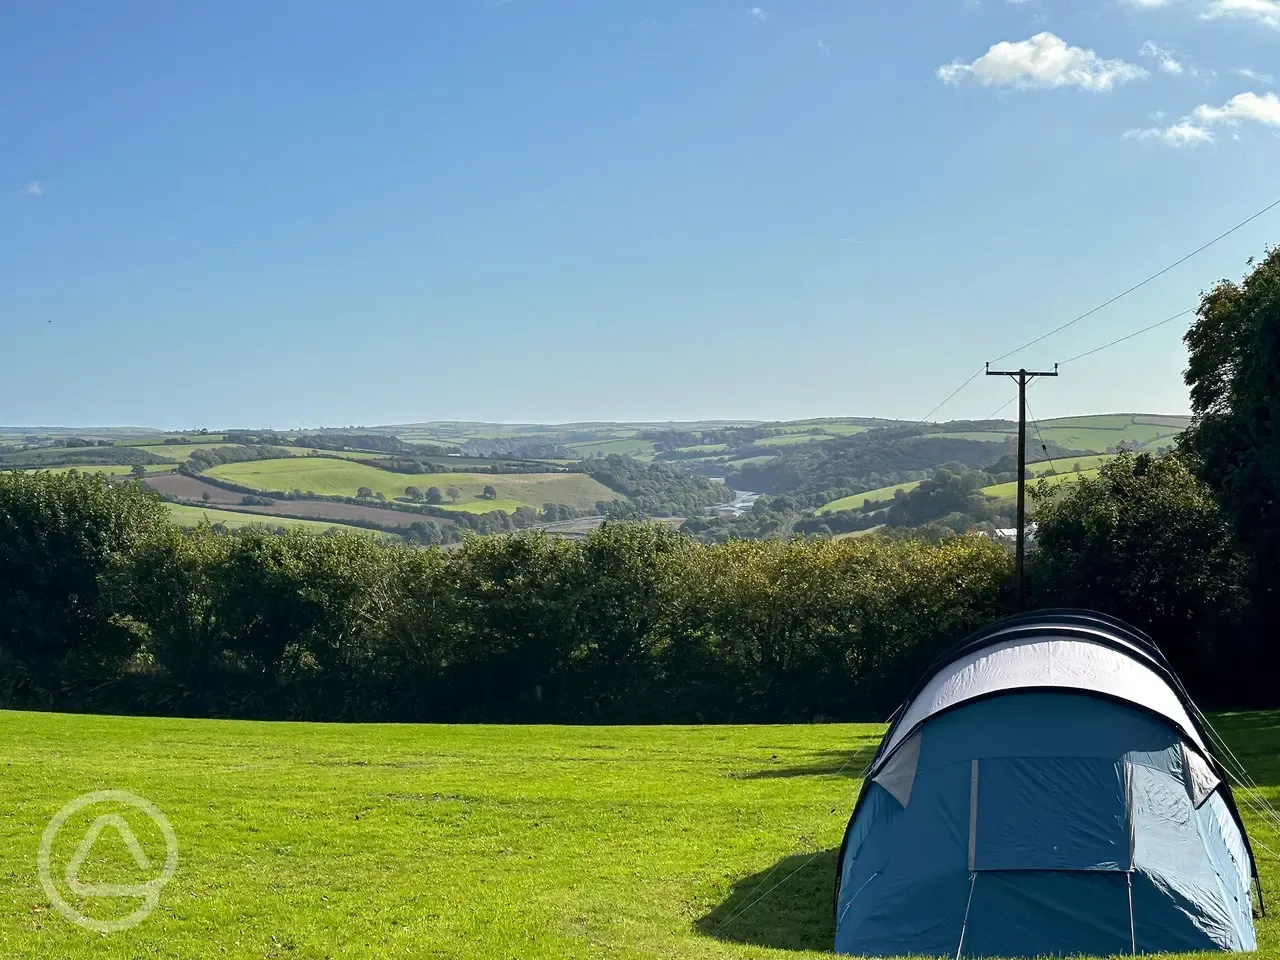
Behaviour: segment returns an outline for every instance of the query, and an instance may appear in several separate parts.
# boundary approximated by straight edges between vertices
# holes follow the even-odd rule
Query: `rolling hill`
[[[571,473],[513,474],[478,474],[458,472],[422,474],[393,473],[360,463],[326,458],[291,458],[224,464],[211,468],[204,476],[263,492],[286,492],[296,490],[330,496],[355,496],[362,486],[391,500],[405,497],[406,486],[414,486],[423,491],[434,485],[444,492],[450,485],[460,488],[461,496],[455,509],[471,512],[511,511],[522,505],[540,509],[546,503],[562,504],[578,509],[594,509],[596,502],[620,499],[616,493],[590,477]],[[492,485],[498,494],[497,500],[481,500],[483,488]]]

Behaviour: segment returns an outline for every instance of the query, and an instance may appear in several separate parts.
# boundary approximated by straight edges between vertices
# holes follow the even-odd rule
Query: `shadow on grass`
[[[796,854],[783,859],[770,868],[744,878],[733,885],[726,900],[693,924],[698,933],[725,942],[755,945],[786,950],[831,951],[834,937],[833,901],[835,868],[838,852],[835,848],[813,853]]]
[[[874,754],[878,739],[866,746],[854,750],[818,751],[808,754],[814,761],[807,766],[784,766],[780,765],[746,773],[736,774],[735,778],[746,780],[832,775],[838,775],[852,779],[859,779]]]

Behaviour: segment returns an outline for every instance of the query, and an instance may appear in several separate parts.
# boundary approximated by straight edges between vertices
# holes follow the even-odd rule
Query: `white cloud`
[[[1124,0],[1128,5],[1144,9],[1151,9],[1166,6],[1170,0]]]
[[[39,197],[43,195],[45,191],[43,185],[38,181],[28,181],[23,191],[23,195],[31,197]]]
[[[817,42],[818,47],[823,54],[828,58],[832,55],[829,49],[823,40],[819,39]]]
[[[958,61],[937,68],[936,75],[945,83],[955,85],[967,79],[974,79],[986,86],[1011,85],[1018,88],[1049,88],[1071,86],[1094,91],[1106,91],[1116,85],[1145,76],[1148,72],[1136,65],[1117,59],[1109,60],[1101,58],[1092,50],[1067,45],[1064,41],[1050,32],[1041,32],[1027,40],[1018,42],[1003,41],[995,44],[985,54],[968,65]]]
[[[1151,41],[1147,41],[1141,46],[1140,55],[1158,62],[1159,69],[1166,73],[1174,75],[1181,75],[1184,71],[1183,65],[1175,58],[1170,50]]]
[[[1210,127],[1222,124],[1233,126],[1245,121],[1280,127],[1280,99],[1273,92],[1262,95],[1246,92],[1234,96],[1222,106],[1200,105],[1189,116],[1170,126],[1129,130],[1123,135],[1129,139],[1141,140],[1156,139],[1170,146],[1192,146],[1213,141],[1215,137]],[[1233,133],[1232,140],[1240,140],[1239,134]],[[1153,114],[1151,119],[1156,119],[1164,114]]]
[[[1124,133],[1124,138],[1140,140],[1157,139],[1169,146],[1180,147],[1193,146],[1214,141],[1214,136],[1210,131],[1187,120],[1183,120],[1166,128],[1131,129]]]
[[[1255,20],[1268,26],[1280,29],[1280,0],[1212,0],[1208,9],[1201,16],[1205,19],[1214,19],[1222,17],[1241,17]]]
[[[763,23],[766,19],[766,14],[764,10],[758,7],[751,7],[746,10],[746,16],[755,23]]]
[[[1274,92],[1261,95],[1251,92],[1244,92],[1233,97],[1220,107],[1205,105],[1198,106],[1193,112],[1193,116],[1198,122],[1206,124],[1219,123],[1234,124],[1243,121],[1250,121],[1280,127],[1280,99]]]
[[[1239,68],[1233,71],[1237,75],[1264,84],[1271,84],[1274,79],[1271,75],[1258,72],[1248,68]]]

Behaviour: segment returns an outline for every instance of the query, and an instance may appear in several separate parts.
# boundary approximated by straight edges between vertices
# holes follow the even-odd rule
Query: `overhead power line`
[[[1092,349],[1061,362],[1059,366],[1087,357],[1121,343],[1187,315],[1195,312],[1195,308],[1189,308],[1178,313],[1100,346]]]
[[[1280,205],[1279,198],[1209,241],[1155,273],[1091,309],[997,358],[994,362],[998,362],[1042,341],[1095,314],[1174,269]],[[926,422],[978,377],[982,373],[981,369],[972,375],[920,420],[917,426]],[[1064,362],[1071,362],[1090,354],[1084,353]],[[1107,349],[1112,343],[1096,349]],[[1132,335],[1145,332],[1145,328]]]
[[[1174,262],[1143,280],[1102,303],[1046,333],[1033,339],[992,362],[997,362],[1017,353],[1058,333],[1096,313],[1172,270],[1235,232],[1280,204],[1279,198],[1241,222]]]

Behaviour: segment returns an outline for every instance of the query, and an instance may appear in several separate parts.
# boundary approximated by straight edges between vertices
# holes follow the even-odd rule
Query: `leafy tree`
[[[452,502],[457,502],[461,496],[461,490],[455,485],[450,485],[447,489],[446,493]]]
[[[130,470],[130,475],[136,479],[140,479],[146,476],[146,468],[141,464],[134,464]]]
[[[498,497],[496,489],[491,485],[485,485],[482,492],[482,498],[490,500],[494,500]]]
[[[373,491],[369,488],[365,486],[362,486],[358,488],[356,496],[361,499],[369,499],[373,497]]]
[[[1242,584],[1245,566],[1227,519],[1209,491],[1176,456],[1157,459],[1148,454],[1121,454],[1101,468],[1100,476],[1053,488],[1042,482],[1031,490],[1035,507],[1036,549],[1031,559],[1036,598],[1048,605],[1084,606],[1112,613],[1151,633],[1183,676],[1205,678],[1239,666],[1231,647],[1232,623],[1244,603]]]
[[[1275,625],[1280,615],[1280,377],[1280,248],[1272,248],[1240,283],[1224,280],[1203,295],[1195,319],[1184,339],[1190,355],[1185,377],[1190,390],[1194,421],[1179,441],[1179,451],[1188,458],[1198,475],[1212,488],[1252,561],[1252,617],[1258,635],[1276,636]],[[1280,659],[1279,651],[1268,654]]]
[[[134,484],[110,485],[99,475],[0,473],[0,665],[0,688],[12,684],[48,687],[54,671],[74,660],[84,668],[99,672],[134,652],[130,637],[111,626],[109,612],[99,603],[102,575],[117,557],[169,525],[168,512],[159,497]]]
[[[205,490],[202,494],[202,499],[204,503],[209,503],[211,499],[210,494]]]
[[[984,472],[966,469],[962,466],[949,464],[939,467],[934,476],[921,482],[915,489],[905,492],[899,491],[887,510],[887,522],[893,526],[919,526],[946,518],[953,522],[943,524],[954,530],[958,525],[961,532],[972,524],[990,518],[993,512],[980,491],[989,479]]]
[[[440,489],[435,486],[430,486],[425,493],[425,499],[428,504],[436,505],[442,502],[442,497]],[[456,488],[450,488],[451,495]]]
[[[408,498],[415,501],[419,501],[423,498],[423,494],[421,490],[415,486],[409,486],[405,488],[405,493]]]

